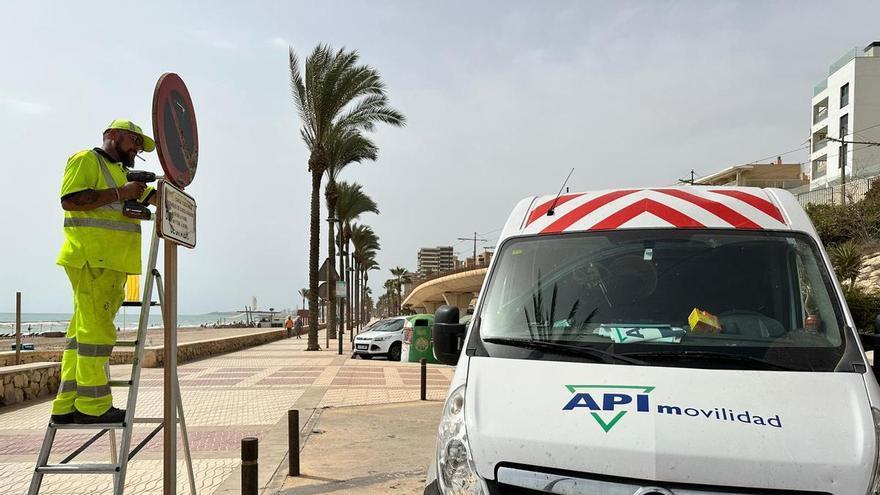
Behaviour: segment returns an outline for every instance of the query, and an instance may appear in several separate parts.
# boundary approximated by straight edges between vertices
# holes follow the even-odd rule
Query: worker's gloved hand
[[[120,196],[123,200],[136,199],[141,197],[146,189],[146,184],[141,182],[128,182],[118,189]]]

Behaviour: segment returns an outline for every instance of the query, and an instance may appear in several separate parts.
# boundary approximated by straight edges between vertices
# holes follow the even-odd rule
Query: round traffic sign
[[[196,172],[198,159],[198,137],[196,119],[190,95],[182,79],[176,73],[165,73],[159,79],[155,88],[153,100],[153,129],[160,162],[168,180],[178,187],[184,188],[191,183]]]

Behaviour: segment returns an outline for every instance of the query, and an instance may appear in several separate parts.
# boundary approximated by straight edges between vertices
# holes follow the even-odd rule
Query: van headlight
[[[873,408],[871,410],[874,424],[875,440],[875,457],[873,465],[872,482],[867,495],[876,495],[880,494],[880,410]]]
[[[454,390],[446,401],[442,418],[439,427],[437,451],[437,475],[441,491],[444,495],[480,495],[484,494],[481,481],[476,472],[469,448],[464,416],[465,384]]]

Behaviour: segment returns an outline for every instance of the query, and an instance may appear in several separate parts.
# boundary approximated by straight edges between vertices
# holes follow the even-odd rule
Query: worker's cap
[[[111,122],[107,127],[104,132],[111,129],[119,129],[128,131],[139,135],[143,141],[143,150],[146,152],[151,152],[155,150],[155,141],[149,136],[143,133],[142,128],[129,120],[117,119]]]

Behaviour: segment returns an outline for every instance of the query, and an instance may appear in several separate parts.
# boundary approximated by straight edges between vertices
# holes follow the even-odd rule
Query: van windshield
[[[502,246],[480,312],[478,326],[487,354],[532,359],[595,360],[594,354],[566,352],[576,347],[599,350],[648,365],[737,369],[833,370],[843,354],[842,314],[834,296],[830,277],[814,242],[807,235],[791,232],[687,230],[620,230],[511,239]]]

